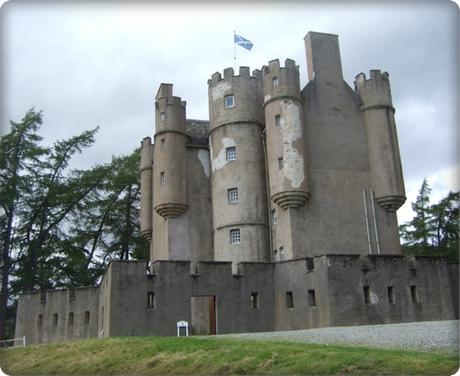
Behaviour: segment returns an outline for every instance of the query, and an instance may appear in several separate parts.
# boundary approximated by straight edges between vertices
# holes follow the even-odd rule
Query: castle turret
[[[212,177],[211,181],[213,210],[214,248],[216,261],[269,261],[269,246],[265,163],[262,142],[262,130],[264,126],[264,115],[262,103],[262,79],[260,70],[254,71],[251,77],[248,67],[240,67],[239,76],[235,76],[232,68],[225,69],[223,79],[220,73],[215,73],[209,81],[210,138]]]
[[[395,212],[406,200],[395,122],[388,73],[377,70],[370,70],[370,79],[367,79],[363,72],[356,76],[355,83],[355,89],[360,101],[365,123],[369,155],[369,164],[372,188],[375,193],[375,201],[389,212]]]
[[[140,167],[141,189],[140,219],[140,227],[142,235],[149,240],[152,238],[152,202],[152,175],[153,153],[153,147],[150,137],[145,137],[141,143],[141,158]]]
[[[155,104],[156,110],[156,130],[154,138],[155,145],[154,150],[153,183],[153,194],[154,210],[165,219],[177,217],[184,213],[187,208],[186,193],[186,131],[185,102],[181,98],[172,95],[174,85],[162,83],[156,96],[156,100]]]
[[[270,180],[270,190],[271,200],[285,209],[290,208],[296,208],[303,205],[309,197],[307,182],[307,166],[305,158],[305,146],[302,121],[303,117],[302,109],[303,103],[301,98],[299,82],[299,71],[293,60],[287,59],[284,67],[280,67],[279,60],[270,61],[268,66],[263,67],[264,106],[266,126],[267,152],[267,161]]]

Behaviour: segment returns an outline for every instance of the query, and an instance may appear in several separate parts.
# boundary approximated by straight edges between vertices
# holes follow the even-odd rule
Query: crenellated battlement
[[[173,94],[173,84],[165,83],[161,83],[155,98],[156,103],[156,107],[160,109],[160,110],[165,108],[165,106],[180,106],[185,109],[186,105],[186,101],[182,101],[181,97],[175,96]]]
[[[263,79],[264,101],[264,106],[276,99],[289,98],[301,101],[299,77],[299,66],[291,59],[286,59],[284,63],[284,67],[280,65],[279,59],[275,59],[270,61],[268,65],[263,66],[262,71]]]
[[[225,81],[230,82],[235,80],[246,79],[260,80],[262,76],[261,70],[257,69],[253,70],[251,75],[250,68],[245,66],[239,66],[239,74],[235,75],[233,67],[226,68],[223,72],[223,76],[220,72],[215,72],[208,81],[208,87],[214,87],[218,85],[221,81]]]
[[[388,72],[382,72],[379,70],[370,70],[369,74],[369,78],[367,78],[365,73],[359,73],[355,78],[354,84],[356,92],[359,98],[361,105],[363,111],[372,108],[385,106],[390,108],[394,111],[392,103],[389,76]]]

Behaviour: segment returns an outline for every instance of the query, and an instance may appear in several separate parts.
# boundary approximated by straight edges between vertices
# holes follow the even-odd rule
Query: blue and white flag
[[[237,34],[234,34],[234,43],[248,50],[251,50],[253,46],[253,43],[250,41]]]

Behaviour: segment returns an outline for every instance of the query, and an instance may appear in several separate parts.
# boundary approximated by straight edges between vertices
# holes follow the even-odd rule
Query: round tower
[[[307,165],[305,157],[305,145],[302,122],[303,117],[302,110],[302,101],[300,92],[298,67],[292,59],[285,59],[285,67],[280,67],[279,60],[270,61],[268,66],[264,66],[262,70],[263,78],[264,105],[266,128],[267,152],[267,162],[270,179],[270,190],[271,200],[283,208],[296,208],[302,206],[309,197],[307,175]]]
[[[140,173],[141,187],[140,220],[140,230],[142,235],[150,241],[152,237],[152,206],[153,202],[152,195],[152,175],[153,153],[153,147],[150,137],[145,137],[141,143],[141,150]]]
[[[369,156],[369,164],[372,188],[375,193],[375,201],[389,212],[394,212],[406,201],[404,184],[394,116],[395,110],[392,103],[389,79],[388,73],[372,69],[368,80],[363,72],[355,77],[355,89],[359,98],[366,128]]]
[[[177,217],[184,213],[187,209],[186,192],[186,131],[185,102],[181,101],[181,98],[173,96],[173,85],[162,83],[156,96],[155,109],[155,117],[156,131],[154,137],[154,162],[153,171],[153,208],[160,215],[166,219]]]
[[[265,164],[262,140],[262,130],[264,126],[264,116],[262,104],[262,79],[260,70],[253,71],[251,77],[249,67],[240,67],[239,75],[235,75],[232,68],[225,69],[223,79],[220,73],[215,73],[209,81],[210,137],[210,146],[212,175],[211,182],[213,210],[214,247],[215,261],[231,261],[235,263],[243,261],[269,261],[269,244]]]

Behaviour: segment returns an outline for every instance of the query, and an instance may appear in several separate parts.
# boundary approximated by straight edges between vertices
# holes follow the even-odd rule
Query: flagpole
[[[236,50],[235,35],[235,31],[233,31],[234,37],[234,72],[236,72]]]

